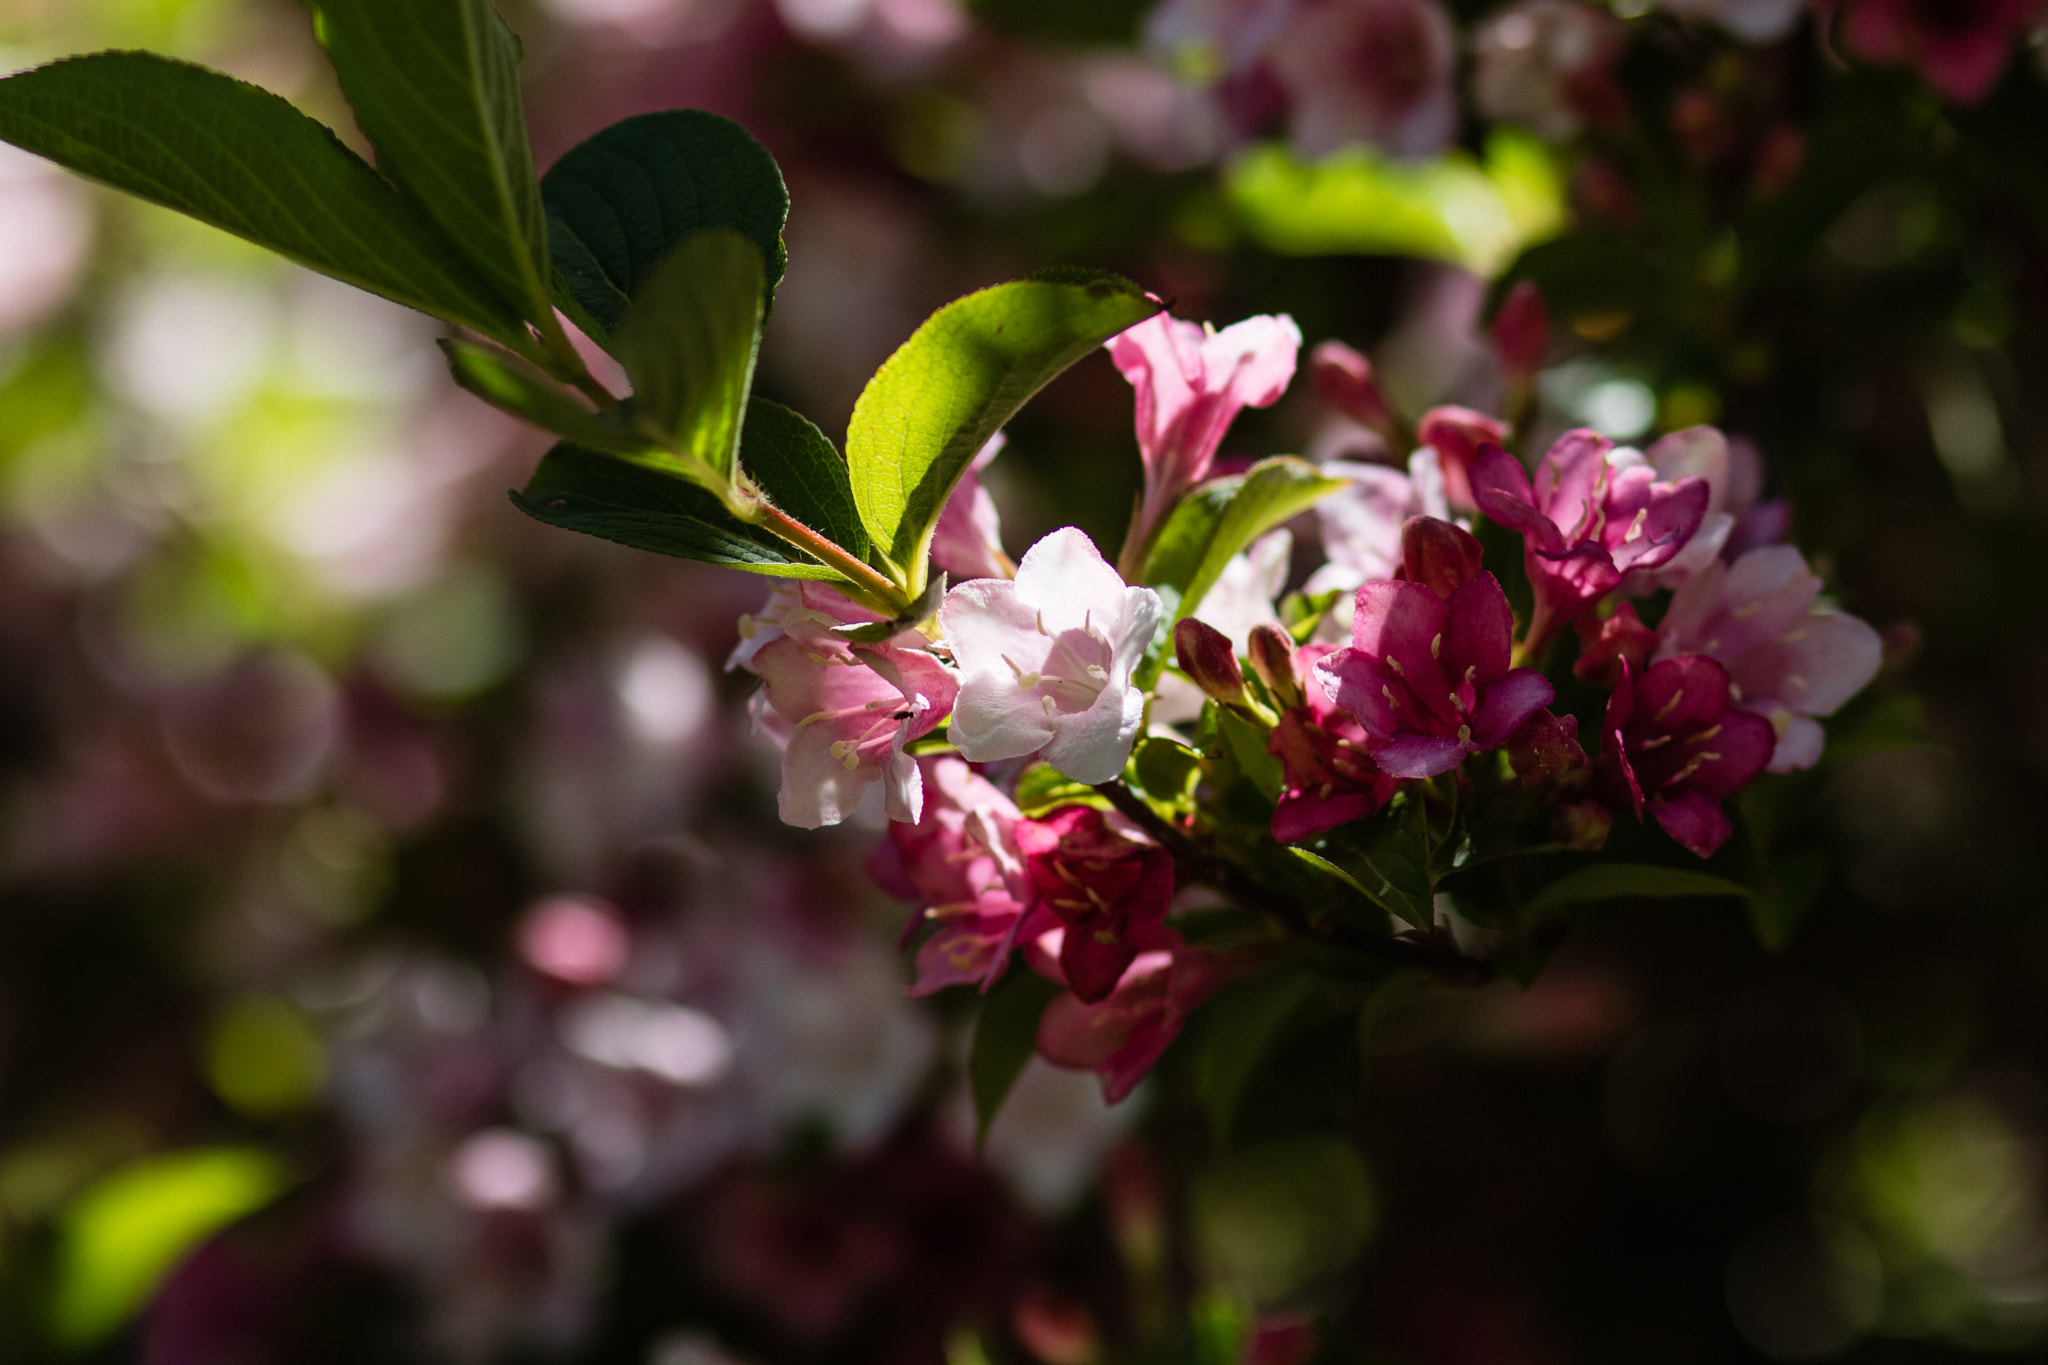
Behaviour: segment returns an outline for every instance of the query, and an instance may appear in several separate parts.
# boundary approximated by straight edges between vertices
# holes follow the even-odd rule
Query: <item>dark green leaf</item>
[[[1204,1027],[1195,1066],[1197,1089],[1218,1143],[1226,1141],[1246,1085],[1286,1025],[1315,991],[1313,979],[1298,970],[1271,971],[1233,986],[1203,1008]]]
[[[553,322],[546,223],[527,133],[519,82],[520,46],[487,0],[320,0],[321,35],[361,129],[375,148],[380,169],[402,187],[504,297],[538,325]]]
[[[1128,280],[1098,272],[1057,269],[984,290],[952,303],[932,316],[880,368],[858,400],[849,429],[847,453],[855,499],[874,543],[894,562],[913,591],[922,591],[932,530],[958,478],[981,447],[1042,386],[1103,342],[1159,311],[1159,305]]]
[[[1771,890],[1749,896],[1746,903],[1752,927],[1760,944],[1770,952],[1780,951],[1787,946],[1826,882],[1830,867],[1828,856],[1820,851],[1808,851],[1775,859],[1770,868]]]
[[[1431,871],[1431,844],[1425,804],[1412,792],[1399,796],[1391,807],[1358,828],[1344,830],[1331,844],[1332,860],[1355,873],[1357,886],[1386,911],[1415,928],[1428,930],[1434,926],[1435,881]]]
[[[1284,771],[1280,760],[1268,752],[1269,732],[1229,708],[1218,707],[1215,715],[1217,730],[1238,767],[1269,802],[1276,801],[1284,788]]]
[[[845,461],[827,438],[803,416],[781,405],[755,397],[748,405],[741,450],[741,464],[777,507],[864,560],[870,544],[853,502]]]
[[[1347,486],[1351,481],[1322,474],[1317,467],[1295,457],[1280,455],[1255,464],[1220,514],[1184,589],[1175,621],[1194,614],[1231,559],[1262,534],[1313,505],[1322,498]]]
[[[1743,897],[1751,895],[1751,889],[1705,872],[1647,864],[1605,863],[1584,867],[1546,885],[1524,905],[1524,913],[1532,919],[1566,906],[1616,898]]]
[[[788,209],[788,194],[773,158],[739,123],[696,109],[649,113],[612,125],[565,154],[542,180],[551,253],[574,317],[596,323],[591,334],[602,341],[617,327],[630,300],[684,236],[708,228],[730,228],[756,244],[764,264],[764,307],[782,276],[787,259],[781,235]]]
[[[617,454],[636,455],[646,452],[648,444],[589,408],[520,359],[496,349],[445,337],[439,342],[448,359],[452,375],[459,386],[489,404],[580,445]]]
[[[52,64],[0,81],[0,137],[84,175],[229,232],[303,265],[420,311],[510,342],[525,335],[518,315],[397,191],[323,126],[267,91],[206,69],[145,53],[105,53]]]
[[[721,480],[730,478],[735,462],[758,348],[761,320],[761,257],[748,239],[728,229],[710,229],[686,237],[640,289],[619,330],[619,355],[634,385],[633,405],[637,421],[678,451],[703,462]]]
[[[779,538],[734,519],[715,496],[677,475],[645,464],[564,444],[556,447],[541,463],[524,492],[511,494],[515,505],[540,521],[644,550],[774,576],[842,582],[838,573],[809,559]]]
[[[977,1122],[977,1146],[984,1138],[1013,1085],[1035,1051],[1040,1020],[1047,1006],[1061,993],[1061,988],[1019,965],[1010,969],[988,994],[975,1027],[968,1062],[968,1073]]]

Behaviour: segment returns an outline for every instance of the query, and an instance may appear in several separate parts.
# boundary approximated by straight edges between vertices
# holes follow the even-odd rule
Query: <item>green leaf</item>
[[[526,334],[518,315],[396,190],[324,127],[272,93],[207,69],[144,53],[102,53],[55,63],[0,81],[0,138],[59,163],[71,170],[233,234],[314,270],[431,315],[510,342]]]
[[[1095,347],[1160,310],[1160,306],[1130,281],[1105,273],[1061,269],[987,289],[952,303],[930,317],[881,367],[859,398],[849,427],[847,453],[855,500],[875,545],[896,565],[913,594],[923,589],[931,532],[956,482],[980,447],[1039,389]]]
[[[712,494],[669,470],[563,443],[544,458],[525,490],[510,495],[520,510],[545,523],[657,553],[773,576],[843,582],[839,574],[769,533],[736,520]]]
[[[1038,763],[1029,768],[1019,777],[1014,798],[1021,813],[1030,818],[1038,818],[1055,809],[1073,804],[1088,804],[1107,809],[1108,802],[1089,785],[1073,781],[1048,764]]]
[[[1603,863],[1583,867],[1548,884],[1525,904],[1524,913],[1532,919],[1566,906],[1618,898],[1751,897],[1752,889],[1705,872],[1647,864]]]
[[[748,405],[740,458],[744,468],[778,508],[839,544],[859,559],[865,559],[870,545],[854,504],[845,461],[827,437],[805,417],[781,405],[755,397]]]
[[[1830,860],[1824,852],[1811,850],[1775,859],[1768,871],[1772,889],[1749,895],[1746,905],[1753,930],[1761,946],[1772,952],[1781,951],[1787,946],[1825,884],[1830,870]]]
[[[527,133],[519,82],[519,44],[487,0],[320,0],[320,34],[360,126],[376,150],[380,169],[405,190],[503,296],[536,324],[552,324],[551,284],[546,221]]]
[[[1140,577],[1143,584],[1184,589],[1201,565],[1202,557],[1227,506],[1245,482],[1242,474],[1211,480],[1190,491],[1172,510],[1148,552]]]
[[[1020,965],[1009,971],[989,993],[976,1024],[968,1061],[968,1074],[977,1122],[977,1147],[985,1138],[1006,1097],[1035,1050],[1040,1019],[1050,1002],[1061,993],[1061,988]]]
[[[1180,742],[1155,735],[1141,738],[1134,749],[1131,771],[1136,784],[1145,795],[1158,802],[1175,807],[1185,807],[1190,803],[1194,787],[1201,773],[1201,754]]]
[[[1426,931],[1434,927],[1436,882],[1431,869],[1431,845],[1425,803],[1410,791],[1397,799],[1395,804],[1361,828],[1343,830],[1328,847],[1340,856],[1332,860],[1356,872],[1356,886],[1389,913],[1412,926]]]
[[[788,211],[788,194],[774,158],[737,122],[696,109],[648,113],[610,126],[566,153],[541,181],[551,254],[567,297],[559,299],[595,339],[606,341],[640,288],[683,237],[707,228],[731,228],[755,244],[764,263],[764,311],[785,270],[786,254],[781,235]]]
[[[761,256],[745,237],[726,229],[710,229],[686,238],[641,288],[619,329],[620,357],[634,385],[633,411],[638,422],[684,454],[702,462],[719,480],[729,480],[734,467],[758,349],[761,321]]]
[[[1349,485],[1349,480],[1325,476],[1312,464],[1292,456],[1277,456],[1255,464],[1220,513],[1185,587],[1174,621],[1193,615],[1230,560],[1260,535],[1300,513],[1324,497]]]
[[[1373,899],[1372,893],[1352,874],[1336,863],[1311,850],[1295,845],[1282,845],[1283,849],[1297,861],[1325,876],[1333,878],[1360,895]]]
[[[1315,992],[1314,980],[1300,971],[1283,970],[1263,974],[1230,987],[1204,1008],[1202,1046],[1195,1063],[1197,1091],[1217,1142],[1226,1142],[1245,1087],[1285,1026]]]
[[[1284,769],[1279,759],[1268,752],[1269,732],[1229,708],[1217,707],[1215,720],[1218,732],[1240,770],[1269,802],[1277,801],[1285,785]]]
[[[543,429],[589,448],[627,456],[644,455],[650,450],[649,443],[611,421],[553,383],[525,361],[501,351],[451,338],[439,340],[457,385],[487,403]]]
[[[63,1216],[51,1310],[56,1337],[70,1348],[88,1346],[109,1336],[146,1301],[162,1279],[197,1242],[276,1198],[288,1181],[275,1157],[255,1149],[222,1147],[155,1156],[113,1172],[86,1191]]]

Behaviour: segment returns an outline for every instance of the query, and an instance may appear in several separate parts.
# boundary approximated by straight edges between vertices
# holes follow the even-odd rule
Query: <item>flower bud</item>
[[[1391,434],[1396,424],[1391,409],[1377,385],[1371,363],[1364,355],[1340,341],[1330,340],[1318,345],[1311,354],[1311,372],[1316,390],[1324,402],[1358,423],[1384,435]]]
[[[1573,666],[1574,676],[1594,687],[1611,690],[1619,683],[1625,666],[1639,672],[1657,641],[1657,634],[1641,622],[1632,604],[1624,602],[1606,619],[1582,619],[1573,625],[1580,642],[1580,656]]]
[[[1252,627],[1249,638],[1249,652],[1253,668],[1281,708],[1290,710],[1303,706],[1306,701],[1297,672],[1293,639],[1285,629],[1271,622],[1265,622]]]
[[[1478,510],[1470,485],[1469,471],[1483,445],[1503,446],[1507,435],[1506,425],[1499,420],[1466,408],[1445,405],[1427,412],[1417,427],[1417,442],[1436,451],[1443,474],[1446,500],[1453,509],[1469,512]]]
[[[1611,832],[1614,820],[1613,812],[1599,800],[1589,799],[1561,805],[1553,809],[1551,819],[1553,837],[1573,850],[1585,852],[1596,852],[1603,848]]]
[[[1505,747],[1512,769],[1526,786],[1536,786],[1587,765],[1587,758],[1577,739],[1577,718],[1573,716],[1556,717],[1546,708],[1531,716],[1507,741]]]
[[[1210,699],[1226,705],[1243,705],[1246,699],[1242,672],[1229,638],[1207,623],[1191,617],[1180,621],[1174,628],[1175,653],[1182,670]]]
[[[1475,537],[1457,525],[1434,517],[1415,516],[1403,525],[1401,536],[1404,571],[1407,580],[1428,588],[1441,598],[1446,598],[1483,572],[1483,550]]]
[[[1510,385],[1529,386],[1541,370],[1549,346],[1550,326],[1546,302],[1540,290],[1532,281],[1522,280],[1509,291],[1495,316],[1492,331],[1497,359]]]

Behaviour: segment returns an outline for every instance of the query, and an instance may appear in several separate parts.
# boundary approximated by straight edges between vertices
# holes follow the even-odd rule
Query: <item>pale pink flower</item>
[[[1659,479],[1672,482],[1688,476],[1700,478],[1709,488],[1707,510],[1694,537],[1660,570],[1632,575],[1629,591],[1677,587],[1718,559],[1729,560],[1745,549],[1774,542],[1784,536],[1787,509],[1782,502],[1759,502],[1762,480],[1762,464],[1753,444],[1745,440],[1729,440],[1715,427],[1700,425],[1662,436],[1643,456]]]
[[[1321,0],[1304,6],[1267,49],[1272,72],[1288,100],[1290,138],[1301,155],[1317,158],[1349,144],[1367,143],[1400,157],[1428,157],[1445,149],[1457,131],[1457,104],[1454,83],[1457,53],[1453,26],[1436,0]]]
[[[1691,653],[1713,658],[1728,668],[1733,703],[1770,721],[1776,737],[1769,770],[1782,773],[1810,767],[1820,758],[1825,734],[1815,717],[1828,715],[1868,685],[1881,664],[1882,646],[1878,633],[1863,621],[1819,602],[1822,585],[1794,546],[1753,549],[1729,566],[1716,561],[1677,591],[1659,629],[1658,660]]]
[[[838,823],[853,814],[870,788],[881,781],[884,810],[891,820],[916,822],[922,811],[922,774],[904,746],[934,729],[952,708],[958,685],[953,672],[937,659],[915,632],[905,632],[882,644],[853,643],[833,633],[836,617],[804,609],[784,611],[779,635],[756,652],[751,665],[764,679],[767,704],[790,730],[784,755],[778,812],[786,823],[810,829]]]
[[[1006,439],[1000,431],[983,446],[955,487],[935,527],[930,553],[933,564],[957,582],[975,578],[1011,577],[1016,567],[1002,549],[1000,518],[994,502],[980,481],[979,474],[1006,445]]]
[[[1344,462],[1330,462],[1321,467],[1326,474],[1351,480],[1350,486],[1323,498],[1314,506],[1327,562],[1314,572],[1303,588],[1310,595],[1342,589],[1347,595],[1332,614],[1348,625],[1350,606],[1348,594],[1368,581],[1394,578],[1402,562],[1402,527],[1415,515],[1449,519],[1439,457],[1427,447],[1412,455],[1407,473],[1379,465]]]
[[[1145,43],[1185,70],[1237,76],[1256,64],[1299,6],[1299,0],[1167,0],[1152,12],[1145,24]]]
[[[1159,314],[1114,337],[1106,344],[1114,363],[1135,391],[1135,424],[1144,472],[1144,491],[1125,553],[1127,561],[1147,548],[1155,529],[1182,495],[1207,475],[1227,428],[1245,406],[1268,407],[1284,393],[1295,372],[1302,335],[1290,316],[1256,316],[1219,331]]]
[[[1282,528],[1268,534],[1229,561],[1193,616],[1220,631],[1240,654],[1246,650],[1251,628],[1263,622],[1279,620],[1275,604],[1285,584],[1291,564],[1292,535]]]
[[[963,678],[954,711],[950,738],[970,762],[993,762],[1036,754],[1075,781],[1108,782],[1120,773],[1142,723],[1145,698],[1131,676],[1163,619],[1163,603],[1152,589],[1127,586],[1084,533],[1070,526],[1054,532],[1026,552],[1014,580],[979,579],[953,587],[939,611],[939,623]]]

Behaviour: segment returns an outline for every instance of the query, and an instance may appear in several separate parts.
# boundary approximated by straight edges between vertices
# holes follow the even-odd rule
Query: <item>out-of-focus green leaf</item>
[[[801,415],[781,405],[755,397],[748,405],[740,458],[743,467],[778,508],[839,544],[859,559],[865,559],[870,545],[854,504],[845,461],[819,429]]]
[[[1780,951],[1787,946],[1826,882],[1830,867],[1828,856],[1821,851],[1808,851],[1773,859],[1768,874],[1772,889],[1747,896],[1746,905],[1752,927],[1760,944],[1768,951]]]
[[[1232,558],[1259,536],[1311,506],[1322,498],[1349,485],[1349,480],[1325,476],[1312,464],[1289,455],[1265,459],[1251,468],[1218,517],[1190,578],[1182,585],[1184,590],[1174,618],[1175,622],[1195,613]]]
[[[1428,161],[1405,161],[1362,147],[1348,147],[1313,165],[1302,165],[1285,147],[1270,143],[1251,148],[1229,168],[1227,190],[1232,205],[1251,232],[1270,249],[1292,255],[1365,254],[1425,257],[1453,262],[1488,277],[1500,273],[1522,250],[1559,232],[1566,222],[1563,180],[1554,158],[1541,142],[1526,133],[1502,127],[1489,136],[1483,163],[1460,149]]]
[[[250,995],[231,1002],[215,1020],[206,1044],[206,1076],[219,1096],[238,1111],[259,1118],[291,1113],[312,1103],[318,1096],[326,1074],[326,1053],[316,1033],[290,1005],[272,995]]]
[[[404,189],[500,293],[534,323],[552,323],[546,223],[528,137],[519,82],[520,45],[487,0],[319,0],[320,33],[357,121],[376,150],[380,170]]]
[[[1701,871],[1650,864],[1604,863],[1584,867],[1545,886],[1523,906],[1525,914],[1532,919],[1570,905],[1620,898],[1749,897],[1752,889]]]
[[[1204,1007],[1200,1049],[1195,1062],[1196,1088],[1218,1143],[1226,1143],[1245,1087],[1289,1021],[1316,990],[1313,979],[1300,971],[1283,967],[1232,986]]]
[[[217,227],[333,278],[510,343],[526,334],[519,314],[398,191],[322,126],[276,95],[214,71],[145,53],[119,51],[61,61],[0,81],[0,137],[83,175]]]
[[[545,456],[525,490],[511,494],[515,506],[540,521],[644,550],[774,576],[844,582],[840,575],[769,533],[738,521],[710,492],[664,469],[563,443]]]
[[[1050,1002],[1061,993],[1061,988],[1020,965],[1012,969],[989,991],[974,1030],[968,1061],[968,1076],[976,1115],[977,1145],[984,1139],[1001,1106],[1035,1050],[1040,1020]]]
[[[157,1156],[115,1171],[85,1191],[62,1218],[51,1326],[58,1340],[76,1349],[109,1337],[143,1303],[162,1279],[196,1243],[237,1219],[271,1202],[288,1183],[277,1159],[261,1150],[223,1147]]]
[[[560,302],[594,338],[607,344],[632,298],[683,238],[703,229],[724,228],[738,232],[757,247],[763,263],[764,312],[787,264],[782,232],[790,201],[780,171],[770,154],[738,122],[699,110],[669,110],[641,115],[610,126],[566,153],[541,180],[551,253],[564,291]]]
[[[636,421],[685,454],[699,460],[720,480],[732,477],[757,355],[762,315],[761,257],[751,242],[730,229],[709,229],[687,237],[641,287],[619,329],[619,356],[634,384],[633,410]]]
[[[1161,306],[1128,280],[1101,272],[1059,269],[980,291],[938,310],[884,363],[863,391],[851,419],[846,446],[854,496],[874,545],[888,556],[913,596],[924,589],[931,532],[956,482],[983,445],[1037,391],[1093,348],[1157,312]]]
[[[1376,1223],[1376,1204],[1370,1179],[1356,1150],[1337,1136],[1318,1133],[1271,1142],[1229,1154],[1196,1180],[1188,1204],[1193,1257],[1208,1283],[1258,1307],[1272,1306],[1300,1292],[1312,1280],[1340,1269],[1366,1243]]]

